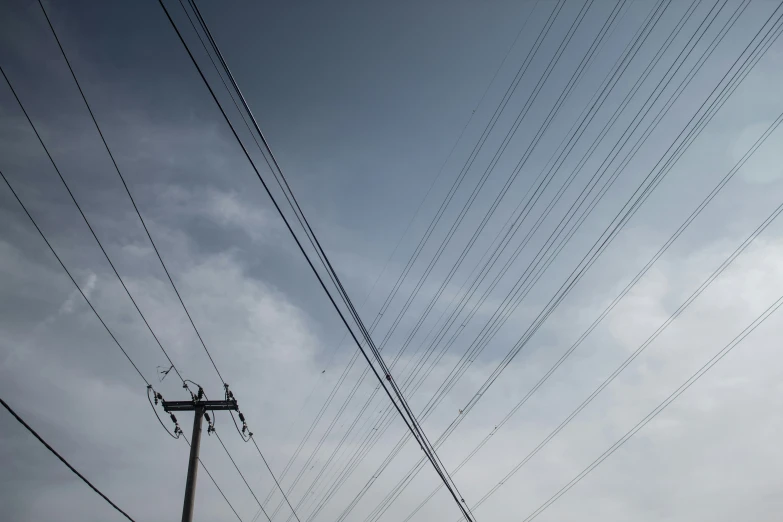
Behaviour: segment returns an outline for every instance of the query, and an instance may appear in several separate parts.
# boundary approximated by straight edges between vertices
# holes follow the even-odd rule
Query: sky
[[[768,0],[672,0],[612,0],[454,2],[197,2],[307,218],[408,400],[433,443],[456,421],[437,452],[478,521],[563,520],[774,521],[781,510],[783,367],[779,347],[783,313],[773,313],[693,385],[594,468],[590,466],[783,296],[783,224],[776,213],[783,202],[782,119],[783,43],[776,39],[725,99],[717,98],[771,14],[775,21],[783,8]],[[405,520],[440,482],[394,415],[336,313],[215,104],[158,2],[43,2],[100,127],[177,288],[224,380],[229,383],[264,456],[302,521]],[[80,214],[5,80],[0,83],[0,170],[100,316],[147,380],[169,401],[189,398],[152,337],[151,328],[182,375],[218,398],[223,386],[159,262],[36,1],[0,1],[0,65],[84,214]],[[148,403],[146,385],[87,305],[5,183],[0,185],[0,396],[82,473],[136,520],[161,521],[180,517],[189,446],[165,434],[172,422]],[[123,519],[4,411],[0,413],[0,503],[8,520],[106,521]],[[228,414],[215,414],[218,436],[203,434],[201,459],[235,511],[204,472],[199,472],[195,521],[254,520],[261,503],[275,522],[291,515],[255,447],[237,435]],[[177,1],[165,4],[288,220],[294,217]],[[550,301],[633,201],[639,205],[554,308]],[[410,520],[458,520],[455,503],[442,488]],[[93,230],[151,327],[145,326],[84,220]],[[376,508],[405,476],[411,482],[377,518]],[[549,506],[547,502],[587,468],[590,472]],[[193,419],[180,413],[179,423],[189,439]],[[682,141],[706,113],[693,141]]]

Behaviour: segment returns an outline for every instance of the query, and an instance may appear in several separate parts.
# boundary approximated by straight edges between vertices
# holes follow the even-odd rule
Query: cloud
[[[62,15],[73,48],[81,48],[99,118],[142,212],[211,355],[236,394],[271,468],[280,472],[354,351],[347,343],[328,359],[344,332],[241,155],[208,100],[180,51],[151,30],[117,39],[121,27],[135,27],[130,9],[126,17]],[[124,508],[141,520],[172,520],[180,511],[187,446],[166,436],[146,403],[144,386],[9,198],[3,200],[0,249],[0,391],[39,431]],[[773,413],[781,408],[780,320],[776,315],[688,393],[540,518],[588,520],[774,520],[780,510],[781,421]],[[453,124],[400,119],[377,104],[384,92],[371,95],[374,133],[323,123],[329,133],[274,128],[281,121],[290,126],[290,110],[318,104],[267,97],[257,86],[269,85],[264,77],[247,95],[271,102],[283,117],[263,119],[281,140],[282,160],[294,159],[292,181],[357,304],[370,288],[403,222],[394,211],[411,206],[425,167],[441,163],[431,153]],[[782,248],[777,231],[756,244],[553,442],[476,512],[480,520],[519,521],[604,450],[748,322],[783,288]],[[744,227],[778,197],[777,150],[770,146],[742,171],[747,186],[726,188],[738,205],[726,213],[717,200],[703,226],[669,252],[560,370],[455,478],[468,502],[473,502],[534,447],[633,350],[732,249]],[[503,374],[439,454],[450,469],[465,456],[541,376],[602,309],[670,223],[690,209],[691,198],[726,160],[745,152],[776,108],[779,67],[767,65],[765,95],[751,97],[763,114],[717,120],[720,141],[706,140],[679,177],[672,174],[620,240]],[[93,133],[79,100],[63,95],[61,81],[68,76],[60,61],[52,77],[30,74],[29,104],[42,114],[41,129],[133,295],[183,376],[203,384],[211,395],[221,395],[221,383],[168,282],[124,192]],[[56,181],[10,100],[2,126],[4,161],[63,258],[131,357],[167,398],[186,397],[173,373],[158,383],[155,371],[168,362],[133,308]],[[0,422],[0,501],[11,519],[108,520],[115,515],[14,424]],[[574,259],[570,249],[546,277],[424,425],[432,438],[447,426],[542,307],[548,289]],[[324,442],[290,499],[297,503],[376,386],[371,375],[359,386],[329,436],[324,433],[366,365],[360,357],[283,484],[288,487],[320,439]],[[333,520],[367,481],[406,428],[397,419],[319,517]],[[246,521],[257,509],[256,503],[213,436],[203,440],[202,458]],[[435,391],[508,287],[504,280],[410,402],[419,409]],[[255,492],[264,495],[274,487],[253,446],[239,441],[228,416],[220,415],[216,427]],[[383,352],[393,357],[469,235],[463,227]],[[362,519],[422,454],[410,443],[376,482],[351,518]],[[382,520],[401,520],[439,480],[428,466]],[[221,520],[232,514],[203,472],[199,480],[198,514],[205,520]],[[468,259],[395,369],[405,368],[445,305],[473,267]],[[420,236],[410,234],[362,314],[370,319]],[[363,417],[332,464],[338,467],[357,454],[372,422]],[[457,517],[452,499],[441,493],[418,515],[420,520]],[[428,260],[423,258],[376,332],[381,338]],[[624,191],[645,172],[643,158],[618,183]],[[480,195],[468,220],[478,219],[491,200],[488,189]],[[13,56],[58,56],[15,44]],[[332,469],[315,484],[315,500],[332,484]],[[366,411],[375,415],[389,404],[379,393]],[[329,95],[308,69],[304,83]],[[448,78],[431,92],[449,92],[456,84]],[[478,171],[471,171],[461,195],[467,197]],[[454,30],[468,50],[472,35]],[[92,38],[105,34],[114,40],[93,46]],[[609,193],[610,205],[623,203],[619,191]],[[107,63],[118,78],[99,78]],[[468,63],[454,67],[463,77]],[[190,417],[179,417],[188,433]],[[522,272],[518,263],[507,279]]]
[[[72,293],[61,306],[58,313],[69,314],[73,312],[75,302],[78,301],[83,302],[83,298],[81,294],[78,290],[74,290]],[[97,281],[97,277],[94,273],[90,273],[88,276],[86,281],[81,289],[85,296],[89,299],[95,287]]]

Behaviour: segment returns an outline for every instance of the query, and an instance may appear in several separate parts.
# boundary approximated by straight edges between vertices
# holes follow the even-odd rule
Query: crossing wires
[[[355,343],[408,428],[414,435],[431,464],[446,486],[465,519],[470,521],[474,519],[468,507],[412,412],[381,355],[352,303],[325,252],[309,224],[285,179],[280,168],[237,86],[202,17],[198,17],[225,72],[247,110],[271,160],[264,155],[266,161],[271,170],[279,175],[288,190],[286,198],[297,216],[326,271],[364,339],[374,358],[375,364],[366,351],[323,279],[260,172],[207,79],[163,1],[159,0],[160,5],[206,87],[255,173],[304,257]],[[195,2],[190,5],[196,9]],[[375,363],[380,368],[381,372],[376,368]]]

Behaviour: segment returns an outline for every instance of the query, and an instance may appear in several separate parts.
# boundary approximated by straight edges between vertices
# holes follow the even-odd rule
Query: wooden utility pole
[[[211,401],[198,399],[190,401],[163,401],[162,404],[165,411],[170,413],[177,411],[194,411],[194,418],[187,476],[182,517],[182,522],[192,522],[195,500],[195,495],[203,417],[206,415],[207,411],[238,410],[237,400],[233,399],[221,401]]]

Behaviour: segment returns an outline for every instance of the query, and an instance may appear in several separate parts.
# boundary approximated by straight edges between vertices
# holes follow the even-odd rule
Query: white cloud
[[[58,313],[69,314],[73,312],[74,304],[76,301],[83,302],[83,298],[81,294],[78,290],[74,290],[65,302],[61,306]],[[87,278],[86,281],[81,289],[85,296],[89,299],[95,287],[97,281],[97,277],[94,273],[90,273]]]

